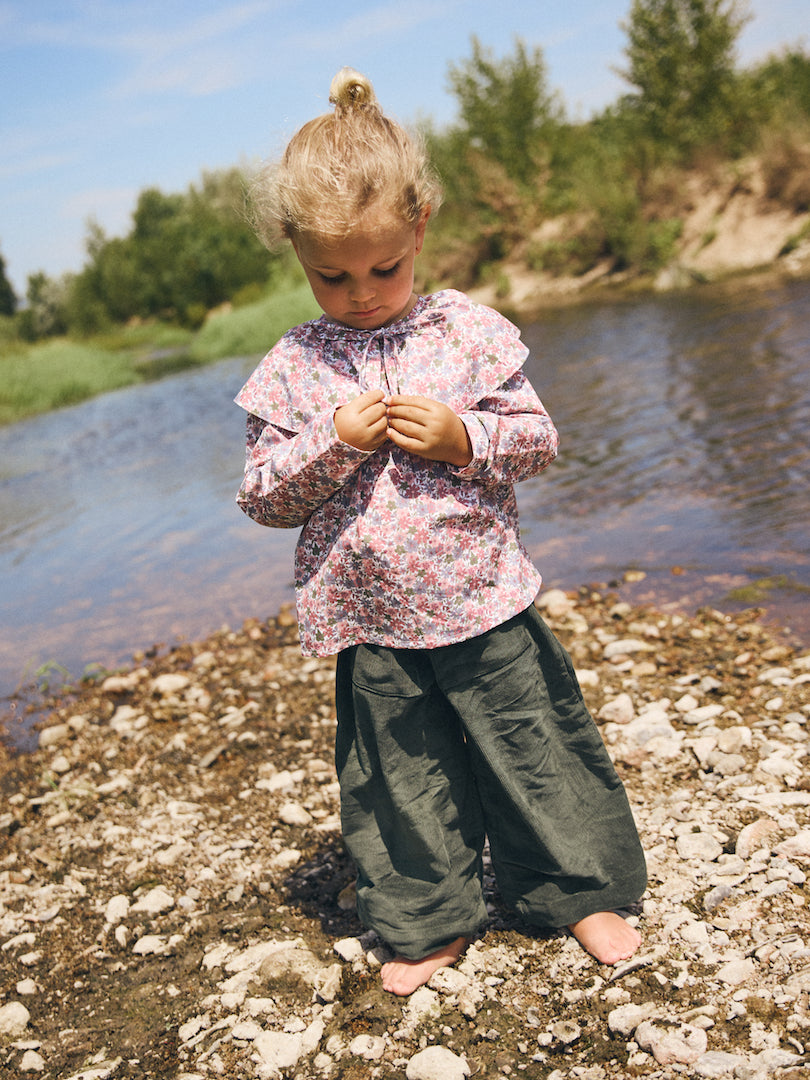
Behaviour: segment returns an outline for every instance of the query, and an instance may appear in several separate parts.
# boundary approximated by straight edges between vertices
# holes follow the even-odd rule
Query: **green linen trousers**
[[[344,840],[357,866],[357,901],[359,918],[402,956],[418,960],[460,936],[473,936],[488,919],[482,892],[482,855],[486,837],[501,898],[530,924],[553,928],[566,926],[596,912],[618,909],[639,900],[647,884],[645,861],[626,794],[583,699],[569,655],[534,607],[476,638],[431,650],[395,649],[367,644],[350,647],[338,655],[336,692],[337,716],[336,756]]]

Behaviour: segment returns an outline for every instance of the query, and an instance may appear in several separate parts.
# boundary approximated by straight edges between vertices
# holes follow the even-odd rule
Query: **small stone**
[[[674,708],[681,713],[688,713],[696,709],[699,705],[699,701],[692,694],[685,694],[674,703]]]
[[[358,938],[346,938],[339,940],[333,944],[333,951],[345,961],[350,962],[361,959],[365,954],[365,948]]]
[[[263,1064],[280,1073],[282,1070],[295,1068],[303,1052],[303,1040],[301,1034],[272,1031],[264,1031],[256,1038],[253,1045]]]
[[[645,1021],[636,1029],[634,1038],[638,1045],[652,1054],[658,1064],[669,1065],[678,1063],[693,1064],[707,1051],[707,1036],[705,1031],[692,1025],[682,1024],[674,1028],[663,1028],[650,1021]]]
[[[704,862],[713,862],[724,852],[718,841],[709,833],[699,832],[697,833],[687,833],[678,837],[676,844],[676,848],[680,857],[685,860],[698,860]]]
[[[169,672],[156,677],[151,684],[152,692],[162,697],[171,696],[185,689],[191,685],[191,681],[188,676],[178,672]]]
[[[137,941],[133,947],[133,953],[137,955],[161,955],[167,952],[168,948],[166,940],[162,937],[158,935],[145,935]]]
[[[406,1067],[406,1074],[407,1080],[463,1080],[471,1075],[471,1070],[465,1058],[458,1056],[445,1047],[439,1045],[429,1047],[419,1052],[410,1059]]]
[[[716,974],[718,980],[730,986],[738,986],[752,978],[757,973],[757,965],[751,958],[728,961],[720,967]]]
[[[263,1030],[259,1025],[252,1021],[245,1020],[235,1024],[231,1030],[232,1037],[237,1040],[248,1041],[252,1042],[260,1036]]]
[[[411,1020],[438,1019],[441,1014],[441,1004],[439,994],[425,986],[421,986],[410,997],[407,1004],[403,1009]]]
[[[27,1008],[20,1002],[12,1001],[0,1007],[0,1038],[13,1039],[19,1038],[25,1031],[30,1021],[30,1014]]]
[[[385,1041],[382,1037],[364,1034],[358,1036],[353,1039],[349,1046],[349,1051],[355,1056],[371,1061],[379,1060],[385,1052]]]
[[[553,619],[562,618],[573,610],[577,604],[565,592],[559,589],[551,589],[542,593],[536,602],[538,609],[545,611],[548,616]]]
[[[557,1040],[565,1045],[569,1045],[577,1041],[580,1037],[582,1032],[580,1027],[575,1021],[569,1020],[563,1020],[554,1023],[550,1029],[551,1033]]]
[[[636,1004],[631,1002],[615,1007],[608,1015],[608,1025],[610,1030],[618,1033],[627,1038],[633,1033],[640,1023],[651,1018],[655,1013],[655,1005],[651,1002]]]
[[[153,916],[172,909],[175,905],[175,901],[172,895],[162,886],[156,886],[137,901],[131,908],[132,912],[145,913]]]
[[[127,917],[130,907],[129,898],[123,894],[118,894],[110,899],[105,908],[105,917],[106,923],[110,926],[115,926]]]
[[[715,773],[722,776],[735,776],[745,771],[746,764],[745,759],[742,755],[726,753],[720,750],[715,750],[708,755],[706,761],[707,766]]]
[[[720,1051],[707,1051],[693,1065],[693,1073],[698,1076],[723,1080],[738,1075],[735,1070],[744,1065],[747,1060],[744,1056]]]
[[[632,721],[635,715],[635,711],[632,699],[628,693],[621,693],[614,699],[604,704],[597,714],[598,719],[608,722],[623,725]]]
[[[777,823],[769,817],[762,817],[742,828],[736,842],[735,853],[743,859],[748,860],[754,852],[761,849],[779,830]]]
[[[287,802],[279,809],[279,819],[285,824],[292,826],[306,826],[312,823],[312,817],[306,809],[298,803],[292,802]]]
[[[810,858],[810,830],[802,830],[778,845],[775,850],[778,854],[788,858],[798,857],[801,858]]]
[[[651,651],[652,646],[645,642],[638,639],[632,639],[628,638],[614,641],[609,643],[604,647],[603,654],[605,660],[610,660],[620,657],[634,654],[638,652]]]
[[[66,724],[55,724],[44,729],[39,733],[38,744],[40,749],[43,749],[61,744],[69,740],[71,736],[71,728]]]
[[[46,1069],[46,1064],[44,1059],[36,1050],[30,1049],[25,1051],[19,1065],[20,1072],[42,1072]]]
[[[334,964],[316,974],[313,980],[313,986],[319,999],[327,1004],[336,1001],[339,996],[343,973],[340,964]]]
[[[179,1027],[177,1032],[178,1038],[181,1043],[187,1043],[192,1039],[201,1031],[208,1027],[210,1021],[208,1014],[202,1014],[194,1017],[187,1021]]]
[[[112,675],[107,677],[101,685],[100,689],[102,693],[111,694],[120,694],[128,692],[135,689],[143,678],[147,673],[145,669],[139,668],[127,673],[123,675]]]

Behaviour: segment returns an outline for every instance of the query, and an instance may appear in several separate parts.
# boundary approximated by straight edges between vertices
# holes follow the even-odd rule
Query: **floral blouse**
[[[541,472],[556,456],[558,435],[540,400],[520,370],[528,352],[515,327],[496,312],[449,290],[418,299],[410,313],[391,325],[371,330],[351,329],[321,317],[288,331],[265,357],[235,399],[248,413],[246,470],[237,501],[248,516],[268,527],[303,527],[296,549],[295,581],[302,652],[326,656],[359,642],[410,648],[432,648],[477,636],[530,606],[542,582],[521,543],[513,484]],[[388,443],[370,453],[341,442],[333,422],[334,411],[364,391],[379,386],[389,393],[422,395],[444,402],[462,417],[474,454],[465,468],[422,459]]]

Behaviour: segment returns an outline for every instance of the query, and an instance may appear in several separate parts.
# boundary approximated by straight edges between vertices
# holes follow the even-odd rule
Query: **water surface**
[[[561,454],[545,474],[518,486],[524,540],[550,587],[617,579],[630,567],[647,576],[622,594],[691,610],[705,603],[730,611],[749,604],[733,591],[768,578],[782,584],[766,594],[770,613],[810,644],[810,321],[810,282],[731,295],[687,294],[551,311],[522,331],[532,353],[526,369],[561,432]],[[233,503],[243,468],[244,416],[231,401],[257,359],[241,358],[101,398],[0,430],[0,698],[47,665],[60,664],[75,677],[96,662],[110,669],[129,662],[134,650],[198,637],[251,616],[266,617],[292,598],[291,567],[297,530],[268,530],[246,519]]]

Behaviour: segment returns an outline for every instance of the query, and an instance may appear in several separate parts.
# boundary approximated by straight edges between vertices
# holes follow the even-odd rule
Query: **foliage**
[[[776,117],[806,121],[810,116],[810,56],[797,48],[787,48],[777,55],[771,56],[742,77],[748,86],[748,97],[756,106],[755,118],[758,124],[768,123]]]
[[[31,341],[64,333],[67,329],[66,314],[66,298],[69,287],[69,279],[66,275],[58,279],[51,279],[41,272],[29,276],[26,295],[27,306],[18,316],[19,335],[25,340]]]
[[[218,315],[208,320],[195,337],[189,349],[190,356],[203,363],[223,357],[264,353],[290,327],[319,315],[320,311],[307,284],[300,283],[279,293],[273,293],[253,304],[240,307],[227,314]]]
[[[540,48],[529,51],[519,39],[512,54],[498,59],[473,36],[471,58],[449,68],[449,82],[459,106],[459,122],[441,133],[426,124],[424,132],[430,155],[444,185],[445,199],[441,213],[428,231],[423,262],[433,268],[429,280],[452,281],[458,287],[465,287],[488,273],[488,266],[503,259],[529,232],[541,213],[545,184],[553,172],[554,155],[564,129],[562,106],[556,94],[549,92],[545,62]]]
[[[516,40],[514,55],[497,59],[472,36],[472,57],[459,65],[449,65],[449,85],[458,102],[462,132],[468,145],[480,151],[484,157],[500,166],[505,176],[523,187],[535,189],[539,175],[544,171],[555,131],[562,121],[562,108],[556,95],[548,91],[546,67],[541,48],[535,48],[530,54],[521,39]]]
[[[742,0],[633,0],[627,25],[628,42],[625,51],[629,65],[621,74],[636,90],[624,103],[629,116],[636,119],[640,132],[652,138],[655,144],[682,159],[697,147],[717,139],[727,142],[739,119],[734,51],[736,41],[748,17],[742,10]]]
[[[8,423],[25,417],[76,403],[88,397],[127,385],[133,381],[127,356],[92,346],[83,345],[58,338],[29,347],[20,346],[18,350],[4,355],[0,361],[0,423]]]
[[[228,300],[249,283],[268,281],[273,262],[242,216],[243,180],[241,172],[234,170],[204,174],[199,186],[192,185],[185,194],[165,194],[154,188],[141,192],[133,217],[133,228],[127,237],[108,239],[98,225],[90,224],[87,242],[89,261],[74,283],[69,315],[70,328],[79,333],[93,332],[109,322],[120,322],[135,317],[172,319],[190,327],[200,326],[207,311]]]
[[[487,279],[506,292],[503,261],[510,257],[551,273],[583,274],[605,260],[616,270],[651,272],[674,258],[681,228],[682,180],[688,168],[707,168],[744,153],[759,154],[768,196],[798,213],[810,209],[810,55],[797,46],[742,72],[735,67],[734,45],[747,17],[743,0],[630,0],[624,76],[633,90],[586,122],[568,122],[561,98],[549,89],[543,52],[516,39],[512,53],[497,57],[473,36],[470,56],[448,67],[449,84],[458,104],[458,120],[442,131],[425,121],[423,134],[446,191],[443,208],[431,223],[420,262],[417,288],[466,287]],[[205,174],[185,192],[167,194],[153,187],[140,193],[128,235],[109,238],[97,224],[88,223],[84,269],[53,280],[42,273],[29,276],[24,306],[19,310],[0,255],[0,341],[3,419],[82,398],[125,380],[158,377],[167,371],[220,356],[263,351],[285,319],[307,318],[316,311],[290,248],[268,253],[252,232],[243,214],[245,176],[235,168]],[[71,352],[65,340],[41,353],[25,345],[65,336],[84,344],[82,353]],[[290,305],[283,314],[273,308],[282,292]],[[552,218],[565,228],[546,228]],[[211,311],[234,309],[214,319]]]
[[[6,269],[5,260],[0,253],[0,316],[13,316],[16,310],[17,304],[17,298],[14,292],[13,288],[6,275]]]
[[[7,424],[35,414],[78,403],[99,394],[231,355],[262,353],[289,327],[316,313],[309,289],[297,284],[290,289],[278,288],[255,304],[211,318],[197,334],[174,327],[156,325],[113,328],[89,342],[72,341],[63,337],[28,345],[18,342],[0,355],[0,424]]]
[[[810,132],[806,125],[786,124],[765,130],[762,137],[762,156],[767,195],[798,213],[810,211]]]

